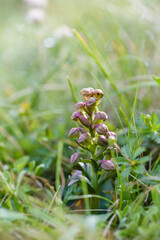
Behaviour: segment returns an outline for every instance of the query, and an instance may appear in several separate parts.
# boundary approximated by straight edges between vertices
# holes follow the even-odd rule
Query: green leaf
[[[149,161],[150,159],[151,161],[151,157],[147,156],[143,156],[145,157],[139,158],[136,159],[136,163],[144,163]]]
[[[95,159],[102,159],[100,158],[101,156],[102,154],[103,156],[105,149],[106,151],[106,147],[102,147],[96,152]]]
[[[104,171],[100,176],[98,180],[98,184],[100,188],[105,182],[114,177],[117,175],[116,172],[117,171]]]
[[[117,157],[116,159],[115,157],[116,163],[117,165],[121,165],[130,166],[130,163],[123,157]]]
[[[27,156],[23,156],[25,157],[22,157],[15,161],[13,165],[14,165],[14,169],[18,172],[22,171],[25,167],[29,161],[29,157]]]
[[[157,76],[152,75],[152,78],[156,81],[159,86],[160,86],[160,77],[155,77]]]
[[[122,171],[120,175],[123,177],[128,177],[131,171],[131,167],[126,168],[123,172]]]
[[[123,218],[127,216],[130,212],[131,208],[130,206],[125,206],[127,207],[124,207],[122,214],[122,216]]]
[[[151,115],[151,121],[153,126],[156,127],[156,125],[158,121],[158,117],[156,113],[154,111]]]
[[[137,205],[134,209],[134,211],[132,211],[130,216],[132,216],[130,217],[134,219],[135,218],[139,219],[140,218],[140,214],[144,212],[142,211],[144,211],[142,206],[141,205]]]
[[[16,188],[15,195],[19,194],[18,193],[18,189],[19,191],[20,185],[21,183],[25,173],[26,173],[26,170],[23,170],[23,172],[22,170],[18,176]]]
[[[138,174],[143,175],[145,171],[145,167],[143,165],[139,165],[134,168],[134,172]]]
[[[156,205],[160,210],[160,185],[157,185],[153,187],[152,192],[152,198],[155,206]]]
[[[91,179],[91,175],[92,177],[91,171],[92,173],[91,169],[91,165],[89,164],[85,164],[81,162],[79,162],[78,165],[84,176],[86,176],[90,181]]]
[[[36,176],[40,176],[41,175],[43,170],[45,166],[44,164],[41,164],[37,166],[35,170],[35,174]]]
[[[158,217],[159,208],[158,210],[157,206],[154,205],[152,206],[148,209],[147,213],[145,213],[144,220],[143,218],[142,224],[145,228],[149,222],[154,220],[153,219],[156,215]]]
[[[156,143],[160,144],[160,133],[156,133],[151,136],[151,137]]]
[[[19,220],[24,220],[28,218],[24,215],[24,214],[12,211],[10,211],[6,209],[0,209],[0,217],[1,221],[3,218],[5,221],[8,220],[12,221]]]
[[[128,145],[126,145],[122,147],[121,150],[125,157],[126,156],[127,158],[131,158],[131,152]]]
[[[68,201],[69,196],[71,196],[74,190],[75,186],[73,183],[72,185],[68,186],[66,191],[65,192],[63,200],[63,204],[64,202],[66,204]]]
[[[29,163],[29,169],[31,173],[33,172],[35,165],[35,161],[33,161]]]
[[[138,147],[135,151],[134,150],[133,159],[136,159],[137,155],[138,156],[146,150],[145,147]]]

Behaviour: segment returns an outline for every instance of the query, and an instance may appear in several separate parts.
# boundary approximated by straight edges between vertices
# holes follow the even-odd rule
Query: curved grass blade
[[[72,96],[74,102],[77,103],[78,101],[75,94],[74,88],[70,79],[68,75],[66,78],[67,78],[70,88]]]

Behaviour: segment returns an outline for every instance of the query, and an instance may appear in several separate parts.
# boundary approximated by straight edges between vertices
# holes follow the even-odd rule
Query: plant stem
[[[99,195],[98,180],[98,175],[97,170],[94,165],[94,163],[92,163],[92,184],[94,188],[94,193],[95,195]],[[99,199],[97,198],[92,198],[91,201],[91,209],[99,209]],[[95,150],[92,154],[92,158],[94,162],[95,151],[96,153],[96,147]],[[98,211],[95,211],[94,214],[98,214]]]

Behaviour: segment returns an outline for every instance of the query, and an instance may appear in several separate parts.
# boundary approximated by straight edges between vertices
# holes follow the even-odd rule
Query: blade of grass
[[[57,157],[56,170],[56,191],[58,191],[60,184],[60,171],[62,158],[63,146],[63,142],[61,139],[58,143],[58,153]]]
[[[67,199],[70,200],[82,199],[89,198],[97,198],[102,199],[112,204],[113,204],[113,200],[112,202],[111,200],[106,198],[99,195],[92,194],[88,194],[86,195],[76,196],[72,196]]]
[[[66,78],[67,78],[71,92],[72,96],[74,102],[77,103],[78,101],[75,94],[74,88],[70,79],[68,75]]]
[[[93,59],[96,63],[98,67],[99,67],[101,71],[104,75],[110,82],[110,83],[113,88],[113,89],[117,90],[117,87],[116,86],[109,76],[109,75],[105,70],[103,66],[101,64],[97,58],[92,52],[87,45],[80,34],[79,34],[77,30],[73,29],[73,31],[75,35],[82,45],[86,51]]]
[[[131,84],[127,86],[120,89],[118,89],[118,91],[113,93],[112,95],[116,95],[122,93],[127,92],[131,90],[133,90],[137,88],[137,83],[133,84]],[[157,87],[157,84],[154,82],[147,81],[145,82],[138,83],[139,88],[148,87],[153,87],[151,86],[156,87]]]
[[[130,125],[129,120],[126,114],[122,108],[123,107],[119,107],[120,111],[123,116],[125,120],[127,125],[129,126]]]
[[[154,170],[158,164],[160,160],[160,156],[159,156],[154,165],[151,171],[150,175],[152,175],[152,174]]]
[[[137,134],[136,127],[134,120],[134,113],[138,97],[139,83],[136,85],[136,91],[133,104],[131,118],[130,116],[130,121],[128,123],[128,140],[127,140],[129,148],[130,148],[130,152],[131,151],[130,144],[130,140],[129,142],[130,138],[130,134],[132,131],[131,132],[132,119],[134,124],[136,136],[137,138],[138,144],[139,146],[139,142]]]
[[[103,73],[104,77],[108,79],[113,89],[117,92],[118,92],[118,90],[117,86],[114,82],[110,75],[106,71],[97,57],[91,50],[85,42],[84,40],[77,30],[73,29],[73,31],[75,35],[82,45],[86,51],[91,57],[95,62],[101,71]],[[123,97],[120,93],[120,98],[123,98],[123,103],[124,101],[125,105],[129,112],[131,114],[129,106],[130,106],[128,101],[126,97],[125,96],[124,94]]]

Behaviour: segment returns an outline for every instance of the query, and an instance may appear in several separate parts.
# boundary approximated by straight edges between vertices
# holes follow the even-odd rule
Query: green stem
[[[94,144],[94,146],[92,150],[91,149],[92,159],[91,163],[92,171],[92,183],[94,190],[93,194],[98,195],[99,195],[98,178],[98,174],[96,164],[98,163],[94,162],[94,161],[97,148],[96,144]],[[94,214],[98,214],[99,204],[99,198],[94,197],[96,198],[91,198],[90,204],[91,208],[91,209],[95,209],[95,210],[97,209],[98,210],[93,212]],[[94,111],[91,111],[89,115],[90,119],[91,125],[89,130],[92,137],[93,139],[95,136],[95,129],[93,129],[94,113]],[[96,106],[96,111],[98,111],[98,109]]]
[[[95,195],[99,195],[98,179],[98,174],[96,169],[93,163],[92,164],[92,184],[94,188],[94,193]],[[99,198],[92,198],[91,201],[91,209],[99,209]],[[92,154],[92,158],[93,160],[95,155],[96,149],[96,147],[95,150]],[[94,214],[98,214],[98,210],[94,212]]]

